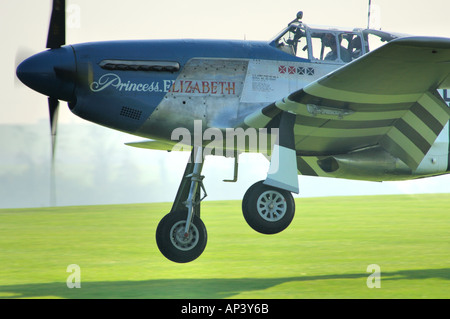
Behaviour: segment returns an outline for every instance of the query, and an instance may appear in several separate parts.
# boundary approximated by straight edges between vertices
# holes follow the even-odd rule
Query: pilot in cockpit
[[[331,51],[325,56],[324,60],[333,61],[337,59],[338,57],[336,39],[334,35],[330,33],[326,33],[323,37],[322,39],[323,43],[324,46],[332,48],[331,49]],[[351,57],[347,50],[339,44],[340,52],[340,56],[342,61],[346,63],[351,61]]]
[[[362,49],[361,40],[359,36],[357,36],[350,42],[351,54],[351,58],[354,59],[355,59],[361,56],[362,54]]]

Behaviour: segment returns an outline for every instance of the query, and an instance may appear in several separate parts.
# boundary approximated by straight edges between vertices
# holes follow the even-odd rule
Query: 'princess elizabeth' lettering
[[[100,92],[110,87],[122,92],[151,92],[156,93],[161,92],[165,93],[194,94],[201,95],[205,94],[212,95],[236,95],[236,82],[226,81],[211,81],[183,80],[179,81],[171,80],[154,81],[149,83],[138,83],[130,81],[124,81],[116,74],[112,73],[108,73],[101,76],[98,80],[91,83],[89,88],[93,92]]]

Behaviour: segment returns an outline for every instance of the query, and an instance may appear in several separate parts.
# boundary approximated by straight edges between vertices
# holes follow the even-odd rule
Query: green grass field
[[[167,260],[159,253],[155,241],[155,232],[158,222],[170,209],[170,203],[102,206],[66,207],[30,209],[0,209],[0,298],[258,298],[450,298],[450,194],[433,195],[308,198],[296,199],[296,216],[288,229],[278,235],[262,235],[255,232],[247,225],[242,215],[239,201],[205,201],[202,205],[202,217],[208,230],[208,244],[203,255],[194,262],[187,264],[176,264]],[[78,264],[81,270],[81,288],[68,289],[66,282],[69,275],[66,267],[71,264]],[[366,282],[370,274],[366,268],[372,264],[379,265],[381,272],[381,288],[368,288]]]

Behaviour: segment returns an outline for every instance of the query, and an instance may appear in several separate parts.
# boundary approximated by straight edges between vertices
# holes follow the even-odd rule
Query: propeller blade
[[[58,99],[51,97],[48,98],[49,111],[50,119],[50,123],[52,142],[52,164],[54,160],[56,142],[57,128],[58,115],[59,103]]]
[[[56,146],[57,126],[58,119],[59,101],[58,99],[49,96],[48,101],[49,109],[50,123],[51,133],[52,151],[51,164],[50,187],[50,205],[55,207],[56,203],[56,196],[55,163],[55,150]]]
[[[51,17],[48,34],[47,43],[46,47],[51,49],[58,48],[65,44],[65,26],[66,22],[65,11],[65,0],[53,0],[53,4]]]
[[[66,31],[65,0],[53,0],[52,12],[49,27],[46,47],[50,49],[55,49],[65,45]],[[52,207],[56,205],[55,167],[54,163],[55,157],[57,127],[59,103],[58,99],[50,96],[48,99],[50,122],[52,145],[51,179],[50,194],[50,199]],[[74,77],[66,70],[62,69],[58,69],[54,72],[61,78]]]

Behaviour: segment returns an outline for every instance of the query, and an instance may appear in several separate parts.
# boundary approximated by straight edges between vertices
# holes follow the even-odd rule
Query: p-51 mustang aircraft
[[[159,150],[189,150],[191,154],[171,210],[159,223],[156,233],[157,245],[164,256],[175,262],[189,262],[200,256],[206,247],[207,237],[206,229],[200,217],[200,202],[206,195],[201,174],[205,154],[235,157],[235,181],[237,177],[238,155],[243,152],[257,152],[265,154],[270,161],[267,178],[252,185],[243,196],[242,208],[245,219],[252,228],[261,233],[274,234],[284,230],[294,218],[295,204],[291,193],[299,193],[298,174],[375,181],[403,180],[446,174],[450,171],[448,89],[450,85],[450,38],[404,36],[379,30],[318,28],[303,24],[301,11],[272,41],[264,42],[217,40],[154,40],[97,42],[65,45],[65,1],[54,0],[46,50],[23,61],[17,68],[17,76],[24,84],[48,97],[54,151],[57,113],[59,100],[67,101],[71,111],[82,118],[113,129],[149,139],[128,145]]]

